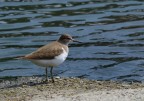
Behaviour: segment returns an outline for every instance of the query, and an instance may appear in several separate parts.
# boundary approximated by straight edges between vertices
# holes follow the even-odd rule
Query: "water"
[[[83,41],[83,43],[72,43],[70,46],[70,53],[66,61],[61,65],[57,68],[54,69],[54,75],[62,77],[76,77],[92,79],[99,80],[106,80],[129,81],[144,81],[144,15],[144,0],[0,0],[0,78],[10,77],[25,76],[37,76],[44,75],[44,69],[40,68],[28,61],[24,60],[18,60],[14,59],[15,57],[25,55],[50,42],[57,39],[62,33],[67,33],[71,34],[74,38],[78,40]]]

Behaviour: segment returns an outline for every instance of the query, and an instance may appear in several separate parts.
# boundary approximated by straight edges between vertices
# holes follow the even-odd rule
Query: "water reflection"
[[[143,42],[144,36],[144,20],[143,8],[144,2],[141,0],[125,1],[117,0],[101,0],[97,1],[89,0],[75,0],[77,1],[70,0],[68,1],[62,0],[10,0],[3,0],[0,4],[0,65],[0,74],[1,78],[10,77],[39,75],[43,75],[44,71],[45,70],[41,69],[29,62],[24,60],[16,60],[15,57],[24,55],[31,52],[40,47],[52,41],[57,39],[62,33],[69,33],[76,39],[83,41],[83,43],[72,43],[70,46],[70,53],[68,58],[65,63],[60,66],[54,70],[54,74],[58,76],[65,77],[69,77],[74,76],[82,78],[86,78],[100,80],[108,80],[131,81],[143,81],[144,72],[143,63],[144,62],[143,58],[144,46]]]

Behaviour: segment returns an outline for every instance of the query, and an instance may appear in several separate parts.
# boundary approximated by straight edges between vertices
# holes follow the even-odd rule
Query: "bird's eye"
[[[72,39],[68,37],[67,37],[68,38],[64,38],[70,40]]]

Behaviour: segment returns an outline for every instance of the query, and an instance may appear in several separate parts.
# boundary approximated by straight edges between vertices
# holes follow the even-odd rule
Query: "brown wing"
[[[24,59],[54,59],[56,55],[57,56],[60,55],[63,51],[62,46],[61,48],[62,44],[61,44],[56,41],[54,42],[53,42],[40,48],[37,50],[25,56]]]

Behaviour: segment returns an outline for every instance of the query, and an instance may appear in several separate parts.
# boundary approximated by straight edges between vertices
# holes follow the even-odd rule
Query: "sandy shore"
[[[55,79],[55,83],[54,84],[50,82],[46,84],[42,83],[41,82],[42,79],[37,77],[38,78],[34,78],[27,77],[18,79],[17,80],[10,83],[7,81],[1,82],[0,87],[1,87],[0,92],[0,101],[144,101],[144,84],[139,83],[135,83],[127,84],[129,83],[124,83],[109,81],[96,81],[84,79],[72,78],[59,78]]]

